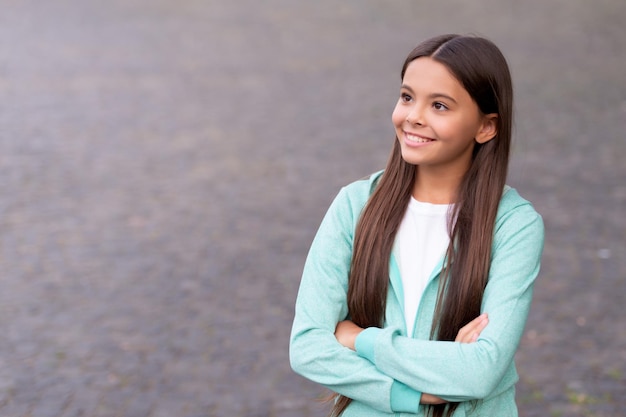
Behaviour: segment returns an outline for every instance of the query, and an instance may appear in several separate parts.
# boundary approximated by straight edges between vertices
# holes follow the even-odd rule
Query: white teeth
[[[420,143],[424,143],[432,141],[429,139],[425,139],[418,136],[410,135],[411,134],[406,134],[406,138],[411,141],[413,142]]]

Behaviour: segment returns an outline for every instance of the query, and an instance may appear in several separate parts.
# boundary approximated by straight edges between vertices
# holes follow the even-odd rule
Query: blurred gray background
[[[294,301],[306,252],[323,214],[341,186],[383,167],[394,136],[390,116],[398,94],[400,68],[407,53],[424,38],[447,32],[484,34],[498,44],[509,60],[515,82],[517,119],[510,183],[535,204],[547,224],[546,250],[533,308],[518,357],[520,376],[518,398],[521,416],[610,417],[626,415],[626,256],[626,138],[626,4],[623,0],[477,1],[343,1],[161,0],[59,1],[0,0],[0,415],[7,417],[170,417],[243,416],[249,417],[322,416],[326,409],[314,400],[325,392],[290,371],[287,353]]]

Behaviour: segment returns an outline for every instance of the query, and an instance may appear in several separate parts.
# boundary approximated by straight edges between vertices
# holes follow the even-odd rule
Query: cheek
[[[403,123],[406,118],[405,112],[403,110],[401,106],[396,106],[393,111],[391,119],[392,119],[392,122],[395,127],[400,127]]]

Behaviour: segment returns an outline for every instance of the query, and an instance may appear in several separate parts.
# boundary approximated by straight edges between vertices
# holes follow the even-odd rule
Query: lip
[[[404,143],[408,146],[414,147],[418,147],[425,146],[435,141],[435,139],[421,135],[409,132],[403,131],[403,139]],[[417,140],[414,139],[417,138]]]

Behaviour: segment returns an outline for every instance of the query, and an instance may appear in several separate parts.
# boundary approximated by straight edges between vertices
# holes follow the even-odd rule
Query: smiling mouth
[[[429,138],[416,135],[408,133],[409,132],[404,132],[405,137],[408,141],[416,143],[426,143],[434,141],[434,139]]]

